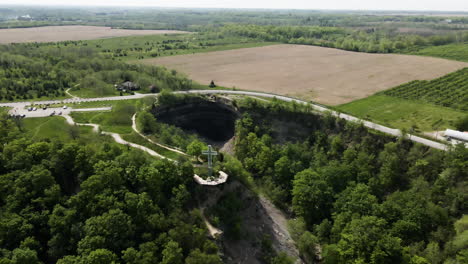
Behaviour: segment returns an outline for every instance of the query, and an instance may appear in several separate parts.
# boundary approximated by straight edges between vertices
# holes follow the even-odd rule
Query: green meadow
[[[449,108],[425,103],[412,100],[408,100],[382,95],[374,95],[369,97],[336,107],[340,111],[351,114],[364,119],[371,120],[384,125],[401,129],[408,129],[415,126],[421,131],[426,131],[443,130],[447,128],[453,128],[453,122],[459,118],[463,117],[467,113]]]
[[[452,44],[437,46],[433,46],[422,49],[415,52],[410,53],[410,54],[426,56],[439,57],[454,60],[468,62],[468,43],[461,43],[459,44]]]

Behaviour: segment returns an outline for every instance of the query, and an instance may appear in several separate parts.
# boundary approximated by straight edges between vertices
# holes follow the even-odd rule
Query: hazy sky
[[[170,7],[229,8],[270,8],[293,9],[342,9],[365,10],[424,10],[457,11],[468,11],[468,0],[82,0],[78,1],[50,0],[0,0],[0,4],[43,5],[82,5],[105,6],[147,6]]]

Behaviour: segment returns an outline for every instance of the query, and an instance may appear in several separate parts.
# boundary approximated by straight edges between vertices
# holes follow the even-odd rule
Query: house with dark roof
[[[126,92],[139,90],[141,88],[138,85],[130,81],[127,81],[121,84],[116,86],[116,89],[119,91]]]

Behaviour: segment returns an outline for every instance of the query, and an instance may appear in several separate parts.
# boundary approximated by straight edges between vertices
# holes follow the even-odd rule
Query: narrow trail
[[[151,155],[152,156],[176,162],[176,161],[166,157],[158,153],[153,150],[141,145],[136,144],[125,140],[120,136],[120,134],[109,132],[101,131],[102,134],[111,136],[116,142],[116,143],[129,146],[135,148],[139,149]],[[76,123],[71,116],[67,115],[63,115],[63,116],[66,120],[68,124],[72,125],[85,126],[89,126],[93,127],[93,131],[97,133],[99,133],[99,126],[98,124],[88,123]]]
[[[71,94],[71,93],[68,91],[72,89],[70,88],[68,88],[65,92],[65,93],[74,99],[80,99],[80,98],[76,96]]]
[[[140,145],[124,140],[119,134],[110,132],[101,131],[101,134],[110,136],[119,144],[125,145],[142,150],[152,156],[176,162],[178,162],[174,160],[166,157],[144,146]],[[216,238],[220,236],[223,232],[219,229],[210,224],[204,215],[204,208],[201,208],[203,220],[211,237]],[[89,126],[93,128],[93,132],[99,133],[100,126],[98,124],[88,123],[79,123],[75,122],[71,116],[67,115],[62,115],[66,120],[68,124],[72,125],[85,126]],[[137,130],[135,120],[136,114],[134,114],[132,118],[132,123],[133,121],[132,127],[134,131],[147,140],[155,144],[164,148],[178,153],[184,155],[188,156],[188,155],[178,150],[167,147],[159,144],[153,141],[145,136]]]
[[[132,117],[132,129],[139,135],[144,138],[148,141],[160,147],[168,150],[185,156],[189,156],[189,155],[177,149],[173,148],[167,146],[154,141],[142,133],[137,129],[136,122],[136,112]]]

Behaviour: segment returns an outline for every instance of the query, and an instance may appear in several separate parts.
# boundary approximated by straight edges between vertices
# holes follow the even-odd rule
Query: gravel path
[[[120,134],[109,132],[101,131],[102,134],[111,136],[118,144],[126,145],[135,148],[139,149],[151,155],[152,156],[157,157],[162,159],[166,159],[172,161],[176,162],[175,161],[164,156],[158,153],[153,150],[141,145],[136,144],[125,140],[120,136]],[[86,123],[76,123],[71,116],[67,115],[63,115],[63,116],[66,120],[68,124],[72,125],[85,126],[89,126],[93,127],[93,131],[95,132],[99,132],[99,126],[98,124]]]
[[[187,154],[179,150],[159,143],[154,141],[142,133],[137,129],[136,122],[136,112],[132,117],[132,129],[139,135],[144,138],[148,141],[158,146],[168,150],[186,156],[190,156]]]

